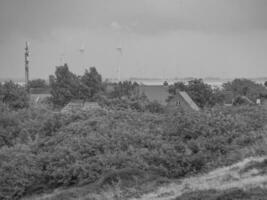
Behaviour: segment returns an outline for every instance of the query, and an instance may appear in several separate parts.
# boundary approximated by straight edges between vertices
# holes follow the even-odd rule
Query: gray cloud
[[[211,75],[220,76],[220,74],[229,75],[261,75],[266,73],[267,29],[267,0],[262,0],[0,0],[0,44],[1,76],[23,77],[23,55],[25,40],[29,40],[31,44],[31,76],[36,77],[44,77],[53,72],[54,66],[59,64],[60,55],[65,52],[68,62],[74,71],[78,73],[83,72],[85,66],[96,65],[101,72],[107,77],[116,76],[115,70],[118,63],[115,50],[120,42],[124,51],[122,63],[125,76],[136,76],[141,75],[162,76],[164,70],[167,76],[204,76]],[[86,49],[83,59],[77,51],[85,43]]]
[[[222,31],[227,32],[261,29],[267,29],[267,0],[134,0],[111,0],[107,1],[103,0],[22,0],[2,0],[0,3],[0,36],[3,37],[12,34],[22,34],[33,37],[39,37],[50,33],[52,29],[63,28],[91,29],[100,28],[105,28],[115,21],[132,31],[141,34],[152,34],[178,30]]]

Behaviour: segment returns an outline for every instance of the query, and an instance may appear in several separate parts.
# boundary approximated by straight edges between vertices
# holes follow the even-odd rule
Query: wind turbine
[[[80,54],[83,54],[85,51],[85,46],[86,45],[82,44],[80,49],[79,50]]]
[[[116,52],[117,51],[119,55],[118,60],[118,80],[120,83],[121,79],[121,59],[123,55],[123,51],[122,46],[121,48],[120,46],[116,48]]]

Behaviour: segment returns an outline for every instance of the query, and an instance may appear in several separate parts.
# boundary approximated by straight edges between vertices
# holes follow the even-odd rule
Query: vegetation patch
[[[163,177],[170,179],[179,178],[207,171],[216,167],[233,163],[242,158],[241,153],[243,148],[254,145],[265,137],[263,132],[266,121],[266,111],[255,107],[241,107],[230,110],[214,109],[210,111],[200,112],[188,112],[181,110],[167,114],[157,114],[128,111],[103,111],[81,112],[65,115],[47,110],[33,108],[11,112],[4,108],[0,115],[1,125],[1,132],[6,139],[1,140],[0,156],[1,160],[0,165],[0,194],[2,199],[17,199],[25,195],[49,191],[59,188],[97,184],[105,187],[119,183],[124,186],[138,185],[142,180],[151,180]]]
[[[207,191],[200,191],[192,192],[184,194],[181,196],[176,198],[175,200],[261,200],[266,199],[267,191],[266,189],[260,188],[254,188],[249,190],[235,189],[233,189],[235,188],[224,191],[209,190]]]

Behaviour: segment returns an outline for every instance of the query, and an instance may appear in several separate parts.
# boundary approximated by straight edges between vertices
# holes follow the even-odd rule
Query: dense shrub
[[[234,79],[233,81],[229,82],[223,84],[223,91],[226,92],[231,93],[233,97],[241,96],[245,96],[247,97],[254,102],[255,102],[257,101],[255,100],[261,96],[265,96],[267,93],[267,91],[265,87],[261,84],[259,84],[251,80],[247,79]]]
[[[48,110],[32,109],[0,113],[1,129],[3,135],[9,135],[11,145],[1,143],[0,152],[0,174],[4,174],[0,179],[0,197],[4,199],[15,199],[26,194],[53,189],[64,186],[79,185],[94,183],[108,183],[125,177],[142,178],[142,174],[163,176],[171,178],[176,178],[197,173],[228,162],[227,156],[261,139],[261,135],[256,133],[264,129],[266,121],[266,111],[256,107],[238,107],[225,109],[217,108],[204,112],[190,112],[181,110],[168,114],[156,114],[141,112],[134,112],[133,110],[80,112],[67,115],[52,112]]]
[[[25,88],[11,81],[7,82],[6,82],[2,85],[1,83],[0,86],[0,100],[1,102],[6,104],[9,108],[17,110],[17,109],[21,109],[29,107],[29,96]]]
[[[0,181],[0,199],[16,199],[20,197],[33,187],[40,185],[39,179],[42,178],[40,169],[37,162],[37,156],[32,153],[29,147],[25,146],[17,146],[11,149],[7,148],[2,148],[0,152],[0,172],[1,176]]]
[[[156,101],[148,103],[145,107],[146,110],[152,113],[163,113],[165,109],[164,110],[164,106],[163,106],[159,103]]]

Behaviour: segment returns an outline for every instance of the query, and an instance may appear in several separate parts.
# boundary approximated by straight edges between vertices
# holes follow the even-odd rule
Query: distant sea
[[[163,85],[163,84],[165,80],[136,80],[137,83],[145,85]],[[223,84],[224,83],[228,81],[203,81],[206,83],[212,86],[213,87],[217,87],[221,88]],[[174,83],[179,81],[180,82],[184,82],[186,85],[188,82],[189,81],[182,80],[178,81],[180,80],[166,80],[168,83],[170,85]]]
[[[179,78],[173,79],[147,78],[130,78],[128,79],[122,79],[122,81],[126,81],[124,80],[140,83],[138,84],[149,85],[163,85],[164,82],[167,81],[169,85],[170,85],[176,82],[184,82],[185,84],[189,83],[187,82],[194,79],[195,78]],[[221,88],[224,83],[228,82],[233,80],[234,79],[229,79],[211,78],[203,79],[203,81],[207,84],[211,85],[214,89],[216,87]],[[6,81],[7,81],[11,80],[20,85],[25,85],[25,82],[21,79],[0,79],[0,82],[3,83]],[[264,77],[260,78],[247,78],[255,82],[260,84],[264,84],[265,81],[267,81],[267,77]],[[118,82],[118,80],[116,79],[107,79],[107,81],[112,82]]]
[[[149,85],[163,85],[164,82],[167,81],[169,85],[170,85],[176,82],[184,82],[185,84],[189,83],[187,82],[194,79],[192,78],[182,78],[180,79],[166,79],[168,80],[162,79],[131,79],[129,80],[134,81],[140,84]],[[229,82],[233,80],[234,79],[214,79],[210,78],[212,79],[203,79],[204,83],[211,85],[214,88],[219,87],[217,88],[221,88],[223,84]],[[264,84],[265,81],[267,81],[267,77],[265,78],[253,78],[249,79],[255,82],[260,84]]]

